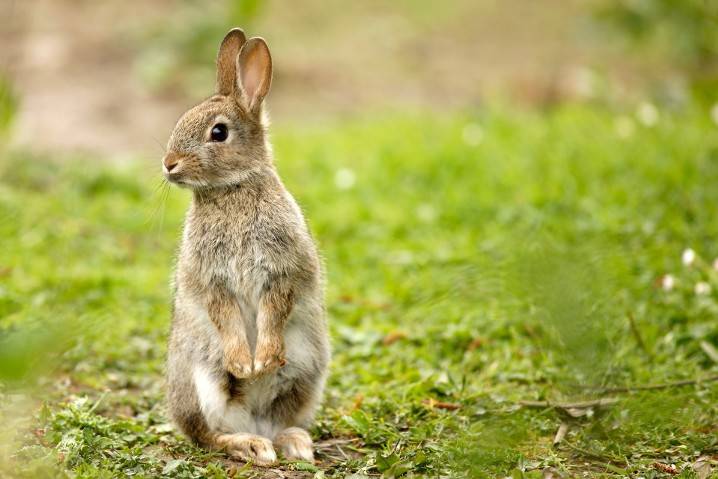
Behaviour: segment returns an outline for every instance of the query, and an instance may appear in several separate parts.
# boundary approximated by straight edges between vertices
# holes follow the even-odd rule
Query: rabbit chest
[[[258,212],[250,201],[240,205],[205,205],[200,209],[194,207],[187,218],[180,256],[179,267],[187,273],[181,276],[191,279],[199,291],[214,288],[222,288],[236,299],[245,318],[256,318],[258,305],[261,293],[273,276],[291,274],[292,267],[297,261],[296,242],[292,238],[291,229],[286,227],[286,222],[278,221],[283,215]]]

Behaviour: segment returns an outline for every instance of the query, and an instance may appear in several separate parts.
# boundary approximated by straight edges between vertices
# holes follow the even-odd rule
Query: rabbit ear
[[[261,107],[262,101],[270,89],[272,77],[272,61],[268,46],[262,38],[256,37],[247,41],[242,48],[237,59],[237,65],[238,79],[242,94],[242,100],[246,108],[253,113],[257,113]]]
[[[236,60],[240,50],[246,41],[246,37],[242,29],[238,28],[234,28],[227,33],[220,45],[216,61],[217,67],[216,94],[229,95],[236,91],[237,71],[237,64]]]

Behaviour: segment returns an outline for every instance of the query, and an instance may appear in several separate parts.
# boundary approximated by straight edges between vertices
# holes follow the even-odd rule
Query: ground
[[[216,48],[227,29],[239,25],[250,35],[265,36],[273,52],[275,76],[271,96],[271,109],[276,123],[318,123],[390,110],[430,109],[439,112],[482,104],[488,95],[509,95],[532,105],[583,94],[594,68],[623,80],[621,88],[628,91],[637,78],[673,78],[665,67],[651,76],[644,54],[627,56],[625,51],[608,50],[605,38],[596,38],[590,22],[593,0],[491,1],[453,0],[447,4],[425,1],[386,2],[378,0],[332,4],[319,0],[303,0],[291,9],[279,0],[208,1],[158,0],[144,5],[140,16],[134,4],[117,0],[94,2],[71,0],[8,0],[8,14],[0,17],[0,77],[8,76],[22,99],[12,141],[22,147],[54,152],[72,149],[100,153],[103,160],[123,161],[129,153],[156,159],[180,113],[210,93]]]
[[[278,170],[303,208],[323,254],[327,275],[327,302],[334,354],[324,402],[311,432],[318,445],[318,464],[295,463],[265,470],[195,448],[171,428],[164,404],[163,366],[170,313],[170,276],[188,193],[161,184],[157,164],[129,160],[122,164],[104,163],[93,157],[48,157],[17,149],[4,151],[0,179],[0,325],[4,331],[0,365],[3,428],[0,433],[0,475],[19,477],[346,477],[625,477],[707,477],[718,461],[716,434],[718,353],[718,274],[712,260],[717,257],[718,139],[710,109],[689,103],[670,109],[646,104],[618,110],[599,105],[567,105],[537,112],[503,104],[481,106],[463,113],[389,115],[303,128],[276,127],[273,134]]]

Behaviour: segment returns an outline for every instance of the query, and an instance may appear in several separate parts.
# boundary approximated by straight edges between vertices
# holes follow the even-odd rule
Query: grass
[[[335,355],[325,400],[312,433],[320,447],[319,464],[282,464],[282,474],[301,477],[423,477],[539,477],[551,470],[555,477],[669,477],[672,463],[678,477],[697,477],[717,460],[718,387],[710,382],[647,391],[603,392],[599,388],[653,384],[710,376],[718,372],[711,346],[718,347],[718,273],[710,264],[718,252],[714,205],[718,203],[718,135],[706,108],[662,111],[658,124],[648,127],[627,113],[596,106],[567,106],[542,112],[496,107],[456,116],[393,115],[331,126],[274,131],[278,169],[305,211],[323,253],[328,277],[327,301]],[[37,158],[18,150],[2,155],[0,183],[0,367],[3,429],[0,435],[0,474],[18,477],[258,477],[275,474],[192,447],[168,425],[163,402],[163,365],[169,318],[170,275],[188,192],[159,188],[159,160],[111,166],[96,159]],[[572,409],[522,406],[521,401],[564,402],[616,397],[613,406]],[[681,263],[681,252],[690,246],[699,257],[687,267]],[[561,423],[569,424],[567,436],[554,448],[552,441]],[[671,274],[675,285],[669,291],[658,286],[665,274]],[[712,292],[695,293],[699,281],[712,286]]]

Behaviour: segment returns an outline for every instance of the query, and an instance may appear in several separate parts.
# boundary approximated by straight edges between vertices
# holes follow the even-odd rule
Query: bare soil
[[[249,33],[266,37],[275,57],[275,80],[269,102],[275,122],[311,122],[396,109],[417,109],[435,111],[470,108],[497,91],[519,101],[541,102],[576,93],[572,74],[587,61],[601,61],[599,49],[585,40],[586,2],[563,0],[526,0],[428,2],[421,8],[402,2],[326,2],[307,0],[300,2],[267,1]],[[135,39],[137,32],[170,19],[189,2],[170,0],[142,2],[71,0],[0,0],[0,70],[8,75],[21,97],[21,108],[12,139],[17,144],[42,150],[80,150],[110,158],[121,158],[129,154],[160,155],[166,138],[179,114],[199,99],[179,90],[153,91],[139,79],[136,61],[142,47]]]

